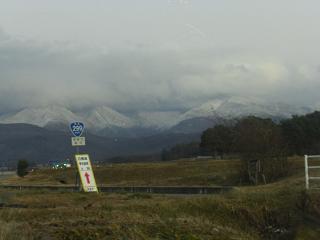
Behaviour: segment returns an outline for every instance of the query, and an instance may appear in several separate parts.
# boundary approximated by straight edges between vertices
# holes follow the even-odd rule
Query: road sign
[[[74,122],[70,124],[70,129],[72,133],[75,137],[81,137],[81,135],[82,135],[85,128],[85,127],[84,123],[80,122]]]
[[[98,192],[98,191],[95,180],[93,170],[91,164],[90,159],[88,154],[78,154],[75,156],[79,173],[83,189],[86,192]]]
[[[85,137],[73,137],[71,138],[72,142],[72,146],[84,146],[86,145],[86,141]]]

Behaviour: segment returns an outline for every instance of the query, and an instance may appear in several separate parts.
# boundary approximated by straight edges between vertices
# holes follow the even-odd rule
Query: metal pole
[[[74,164],[75,178],[75,188],[77,188],[77,169],[76,156],[74,156]]]
[[[82,186],[80,180],[79,172],[77,170],[76,173],[76,181],[77,185],[75,186],[77,186],[79,191],[82,191]],[[80,155],[80,148],[78,145],[76,149],[78,155],[79,153]]]
[[[307,191],[309,188],[309,176],[308,169],[309,171],[308,160],[308,155],[305,155],[305,172],[306,186]]]
[[[76,157],[74,157],[74,161],[75,171],[75,187],[78,188],[78,172],[77,168]],[[76,147],[76,154],[79,154],[79,147]]]

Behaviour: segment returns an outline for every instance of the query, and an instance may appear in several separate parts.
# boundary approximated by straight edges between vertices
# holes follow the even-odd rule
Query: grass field
[[[320,239],[320,191],[304,191],[303,165],[299,159],[294,159],[294,165],[291,176],[278,182],[261,186],[240,186],[230,192],[218,195],[202,196],[179,196],[136,194],[93,194],[39,191],[0,191],[0,239],[129,239],[166,239],[171,240],[222,239],[295,239],[316,240]],[[115,185],[138,184],[181,185],[220,184],[230,184],[238,178],[236,171],[229,169],[236,169],[239,161],[192,161],[185,160],[168,163],[136,164],[122,164],[96,168],[97,181]],[[38,183],[42,179],[50,183],[62,184],[55,179],[61,174],[65,174],[66,179],[72,181],[74,175],[62,171],[38,170],[21,181],[25,183]],[[20,179],[14,178],[7,181],[18,183]],[[224,178],[223,170],[229,170]]]
[[[239,161],[235,160],[179,160],[179,161],[152,163],[111,164],[94,167],[94,171],[97,184],[101,185],[130,186],[180,186],[182,185],[189,186],[202,185],[200,186],[221,185],[236,185],[239,181],[238,169],[239,167]],[[74,184],[75,180],[75,169],[56,170],[50,169],[36,170],[23,178],[15,177],[2,181],[2,183],[19,184],[34,184],[38,185],[49,184],[57,185],[64,184]]]
[[[239,174],[240,160],[221,160],[185,159],[175,161],[151,163],[110,164],[95,166],[94,171],[97,184],[105,186],[218,186],[234,186],[241,185],[241,179]],[[15,176],[1,180],[1,184],[10,184],[57,185],[74,185],[76,171],[73,167],[72,169],[61,169],[57,170],[51,169],[39,169],[32,172],[24,178],[20,178]],[[295,175],[304,176],[304,160],[300,157],[290,158],[290,175]]]

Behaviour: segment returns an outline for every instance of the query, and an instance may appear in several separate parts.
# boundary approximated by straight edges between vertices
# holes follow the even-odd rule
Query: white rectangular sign
[[[78,154],[75,156],[79,173],[83,189],[86,192],[98,192],[98,188],[97,188],[93,171],[91,164],[90,159],[88,154]]]
[[[72,137],[72,146],[84,146],[86,145],[86,141],[85,137]]]

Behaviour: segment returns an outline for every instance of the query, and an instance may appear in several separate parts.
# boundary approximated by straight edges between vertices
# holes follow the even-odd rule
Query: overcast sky
[[[251,96],[303,105],[310,105],[320,102],[320,47],[320,4],[318,0],[240,0],[65,0],[0,0],[0,110],[4,111],[32,106],[42,106],[50,104],[62,104],[75,108],[87,107],[93,105],[107,105],[121,111],[186,109],[217,97],[229,95]]]

